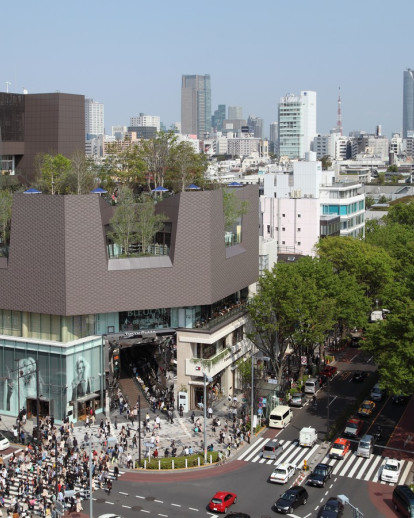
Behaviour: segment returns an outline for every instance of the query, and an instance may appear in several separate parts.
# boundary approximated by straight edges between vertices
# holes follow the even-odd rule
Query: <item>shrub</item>
[[[147,460],[146,469],[157,470],[159,469],[159,462],[161,462],[161,469],[172,469],[172,461],[174,461],[174,469],[180,469],[185,468],[185,461],[187,458],[187,467],[194,467],[198,466],[198,458],[200,458],[200,466],[204,465],[204,454],[198,453],[191,455],[187,456],[172,457],[153,459],[150,461]],[[207,452],[207,464],[211,463],[210,462],[210,454],[212,458],[212,463],[217,462],[218,458],[218,451]],[[144,458],[143,460],[142,458],[140,466],[137,460],[134,466],[143,468],[145,464]]]

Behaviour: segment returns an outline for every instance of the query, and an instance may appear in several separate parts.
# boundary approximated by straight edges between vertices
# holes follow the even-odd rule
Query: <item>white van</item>
[[[291,421],[292,417],[292,411],[290,407],[284,405],[280,405],[271,411],[269,418],[269,428],[283,428]]]
[[[315,394],[317,391],[319,387],[319,383],[317,378],[309,378],[305,383],[305,393],[310,394]]]

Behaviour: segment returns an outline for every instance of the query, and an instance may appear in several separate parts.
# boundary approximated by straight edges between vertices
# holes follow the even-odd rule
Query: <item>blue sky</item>
[[[104,103],[106,132],[115,124],[129,124],[129,117],[141,113],[159,115],[167,126],[180,119],[180,90],[182,74],[211,74],[213,111],[219,104],[242,105],[245,118],[251,113],[264,118],[267,135],[269,122],[277,120],[277,105],[281,96],[306,90],[317,91],[317,131],[323,133],[335,126],[339,84],[341,88],[344,134],[357,128],[371,132],[381,123],[385,135],[402,129],[402,86],[403,70],[414,67],[413,0],[402,0],[392,3],[381,0],[350,0],[346,2],[318,0],[263,0],[259,2],[240,0],[214,0],[203,2],[183,0],[154,2],[137,0],[70,2],[43,0],[37,1],[1,2],[2,44],[0,74],[0,90],[6,91],[6,81],[11,81],[9,91],[20,92],[25,88],[31,93],[58,91],[82,94]]]

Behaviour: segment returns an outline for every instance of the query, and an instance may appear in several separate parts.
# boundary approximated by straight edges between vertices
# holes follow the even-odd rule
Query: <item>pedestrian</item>
[[[112,488],[112,483],[110,479],[108,479],[107,484],[107,492],[109,496]]]
[[[213,411],[211,407],[209,407],[208,410],[208,416],[211,420],[213,416]]]
[[[90,428],[90,424],[89,417],[87,414],[85,421],[85,428],[88,427]]]
[[[179,413],[180,417],[183,417],[183,414],[184,408],[182,404],[180,404],[179,409]]]
[[[159,416],[158,414],[155,420],[156,423],[159,430],[161,430],[161,420]]]
[[[194,425],[195,417],[195,413],[193,410],[190,417],[191,419],[191,421]]]
[[[115,414],[114,421],[114,425],[116,431],[118,429],[117,424],[117,417]],[[103,421],[101,421],[102,425],[103,428]]]

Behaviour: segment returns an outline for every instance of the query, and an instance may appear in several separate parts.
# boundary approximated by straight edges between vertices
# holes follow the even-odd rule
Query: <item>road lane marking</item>
[[[258,444],[260,445],[255,444],[253,448],[254,451],[247,456],[247,457],[243,460],[248,461],[257,454],[257,452],[271,439],[266,439],[262,442]]]
[[[120,492],[118,493],[126,496],[128,496],[128,493],[123,492]]]
[[[335,400],[338,396],[334,396],[333,399],[331,399],[328,406],[330,406]]]
[[[131,508],[131,506],[123,505],[121,506],[124,508],[132,509]]]
[[[143,499],[145,499],[145,497],[136,495],[136,498]]]
[[[181,507],[181,505],[172,503],[171,505],[177,507]]]
[[[356,461],[350,472],[349,472],[347,476],[351,478],[353,477],[353,476],[360,464],[363,460],[363,458],[359,456]]]
[[[158,516],[166,518],[168,518],[168,515],[162,514],[159,513]]]
[[[189,507],[189,510],[198,511],[200,510],[198,509]]]
[[[159,503],[163,504],[164,502],[160,500],[155,500],[153,501]]]
[[[376,456],[378,457],[374,459],[374,461],[371,466],[364,478],[363,480],[367,481],[369,479],[376,468],[378,463],[382,461],[382,457],[380,456]]]
[[[142,509],[139,511],[150,514],[150,511]]]
[[[104,503],[111,505],[115,505],[114,502],[111,502],[107,501]]]

